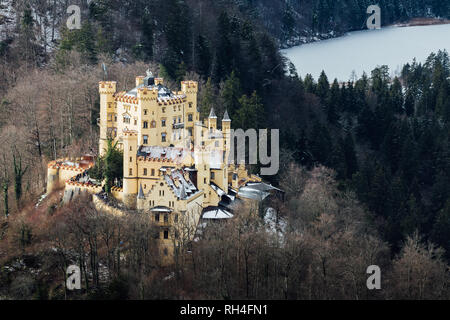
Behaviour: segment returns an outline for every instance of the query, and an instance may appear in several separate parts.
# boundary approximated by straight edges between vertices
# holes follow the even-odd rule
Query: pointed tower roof
[[[222,121],[231,121],[231,120],[227,111],[228,110],[226,110],[223,117]]]
[[[139,192],[138,197],[138,199],[145,199],[144,193],[143,191],[142,184],[140,184]]]
[[[183,182],[181,185],[180,197],[181,199],[185,199],[187,196],[185,188]]]
[[[217,118],[216,114],[215,113],[214,109],[212,106],[210,113],[209,118]]]

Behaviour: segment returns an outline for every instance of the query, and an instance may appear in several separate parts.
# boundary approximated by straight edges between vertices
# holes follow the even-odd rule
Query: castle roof
[[[234,217],[234,215],[230,212],[221,207],[209,207],[204,210],[202,217],[202,219],[214,220],[225,219],[230,219]]]
[[[138,199],[145,199],[144,193],[143,191],[142,184],[140,184],[139,192],[138,197]]]
[[[151,146],[142,146],[139,150],[137,154],[139,156],[151,159],[158,159],[176,163],[182,163],[186,157],[192,156],[192,151],[188,149],[179,148],[173,147]]]
[[[183,200],[187,199],[198,192],[199,192],[191,180],[185,176],[184,170],[174,169],[170,171],[165,175],[164,174],[164,179],[168,186],[171,187],[174,193],[179,199]]]
[[[231,121],[231,120],[227,111],[226,109],[222,120],[223,121]]]
[[[212,106],[209,116],[209,118],[217,118],[216,114],[215,113],[214,109]]]

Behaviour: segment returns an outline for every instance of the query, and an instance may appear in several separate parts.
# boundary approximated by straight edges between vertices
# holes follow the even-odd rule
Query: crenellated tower
[[[113,134],[115,127],[113,119],[117,116],[115,108],[115,103],[114,96],[116,92],[116,81],[103,81],[99,83],[100,103],[100,118],[98,124],[100,128],[99,147],[99,152],[100,156],[104,156],[107,146],[107,141],[109,137]]]
[[[137,163],[138,135],[136,131],[125,131],[123,134],[123,149],[124,153],[123,170],[123,200],[125,204],[128,208],[134,209],[136,208],[136,204],[138,192],[138,177],[139,175]]]

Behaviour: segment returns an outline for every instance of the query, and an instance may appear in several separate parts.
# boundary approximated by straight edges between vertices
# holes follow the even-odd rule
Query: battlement
[[[122,92],[118,94],[117,93],[114,97],[114,100],[117,102],[123,102],[131,104],[135,104],[137,105],[139,101],[137,97],[133,97],[129,96],[126,95],[126,92]]]
[[[123,193],[123,188],[118,187],[114,186],[111,188],[112,193],[113,192],[119,193]]]
[[[97,193],[102,191],[102,186],[100,185],[96,185],[92,183],[87,182],[82,182],[71,180],[70,180],[66,182],[66,187],[77,187],[81,189],[86,190],[92,193]]]
[[[189,91],[193,93],[194,93],[198,91],[198,82],[194,81],[182,81],[181,84],[181,88],[183,92],[187,92]]]
[[[158,103],[160,106],[165,105],[170,105],[183,103],[187,101],[187,99],[184,95],[183,97],[175,96],[177,97],[163,98],[158,98]]]
[[[146,87],[142,87],[144,88],[139,88],[137,92],[137,100],[150,101],[156,101],[158,96],[158,92],[157,88],[150,89]]]
[[[138,132],[137,132],[133,130],[127,130],[123,132],[124,137],[136,137],[137,139],[138,135]]]
[[[116,89],[117,83],[116,81],[102,81],[100,82],[99,83],[99,92],[102,94],[112,94],[116,93]]]
[[[174,164],[177,163],[173,160],[169,158],[165,158],[159,157],[161,158],[154,158],[141,156],[137,158],[138,161],[145,162],[154,162],[169,163]]]

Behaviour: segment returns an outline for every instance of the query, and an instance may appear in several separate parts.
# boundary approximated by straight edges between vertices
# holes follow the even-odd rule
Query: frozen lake
[[[336,77],[339,81],[348,81],[351,77],[353,70],[359,78],[364,71],[370,76],[370,72],[379,65],[388,65],[392,75],[399,73],[404,65],[416,58],[418,62],[424,62],[430,53],[445,49],[450,53],[450,25],[440,25],[405,27],[386,27],[379,30],[368,30],[349,33],[342,37],[316,42],[295,47],[282,51],[295,65],[299,74],[303,77],[308,73],[312,74],[316,81],[324,69],[331,83]]]

